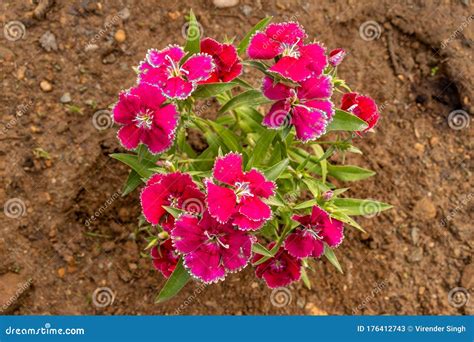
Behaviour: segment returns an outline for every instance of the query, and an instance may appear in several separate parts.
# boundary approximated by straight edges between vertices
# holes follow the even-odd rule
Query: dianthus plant
[[[157,297],[160,302],[175,295],[191,277],[207,284],[224,280],[229,274],[250,267],[271,288],[286,286],[301,279],[309,287],[308,272],[324,257],[341,271],[334,249],[343,243],[345,225],[363,230],[351,216],[358,215],[373,216],[391,206],[377,201],[347,198],[347,188],[337,188],[336,184],[364,179],[373,175],[371,170],[344,164],[345,153],[362,153],[351,143],[373,129],[379,118],[378,105],[369,97],[353,92],[337,74],[337,67],[347,54],[342,48],[328,52],[322,44],[310,40],[298,22],[270,23],[270,18],[263,19],[237,44],[231,41],[220,42],[212,38],[196,37],[198,25],[191,11],[188,28],[194,32],[189,34],[185,46],[170,45],[161,49],[151,49],[136,69],[137,84],[120,94],[113,111],[113,119],[119,127],[118,138],[128,152],[111,155],[132,168],[124,188],[125,195],[139,187],[142,212],[138,229],[146,234],[151,262],[168,280]],[[193,148],[189,135],[191,131],[198,140],[205,140],[204,148]],[[246,80],[242,77],[244,67],[252,77]],[[335,103],[334,95],[341,92],[339,105]]]

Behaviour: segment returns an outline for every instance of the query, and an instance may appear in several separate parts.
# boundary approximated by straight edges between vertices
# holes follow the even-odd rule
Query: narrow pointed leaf
[[[260,91],[256,90],[248,90],[232,98],[227,102],[223,105],[219,111],[219,113],[223,113],[230,110],[244,106],[255,106],[257,105],[272,102],[265,97],[264,97]]]
[[[236,82],[220,83],[221,82],[217,83],[210,83],[199,85],[192,95],[195,98],[207,98],[215,96],[224,92],[230,90],[240,84]]]
[[[347,215],[354,215],[375,216],[381,212],[392,208],[393,206],[389,205],[389,204],[373,200],[367,199],[341,198],[337,198],[333,200],[333,204]]]
[[[325,245],[324,253],[325,257],[329,260],[331,264],[333,264],[340,273],[344,273],[343,272],[342,268],[334,252],[330,247],[326,246]]]
[[[336,109],[335,114],[333,120],[329,124],[326,131],[333,131],[337,130],[342,131],[361,131],[368,127],[367,126],[366,122],[354,115],[348,112],[344,111],[340,109]]]
[[[263,171],[265,175],[268,180],[275,180],[279,177],[281,173],[287,169],[289,163],[289,159],[287,158],[267,169]]]
[[[162,303],[176,295],[186,284],[190,280],[190,275],[183,265],[183,261],[181,257],[175,269],[169,278],[160,292],[156,299],[156,303]]]
[[[200,41],[201,33],[200,26],[192,10],[191,9],[189,16],[189,20],[187,24],[187,40],[184,49],[186,52],[193,53],[200,53]]]
[[[239,44],[237,48],[238,54],[242,54],[246,51],[249,44],[251,38],[257,31],[262,30],[265,28],[272,19],[272,17],[266,17],[256,24],[247,34],[242,40]]]
[[[140,185],[142,184],[142,178],[136,171],[132,169],[129,174],[127,179],[123,187],[122,192],[122,196],[125,196],[134,190]]]

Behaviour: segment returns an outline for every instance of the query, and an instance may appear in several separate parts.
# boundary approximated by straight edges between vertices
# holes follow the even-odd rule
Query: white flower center
[[[299,39],[292,45],[285,43],[282,44],[283,48],[282,56],[286,56],[295,58],[299,58],[300,56],[299,48],[298,44],[300,39]]]
[[[150,129],[152,125],[153,121],[153,116],[154,112],[150,109],[147,109],[143,112],[138,113],[134,120],[136,123],[136,127],[141,128]]]
[[[235,194],[237,198],[237,203],[240,203],[241,199],[246,196],[254,197],[250,190],[250,187],[248,182],[236,182],[235,185]]]

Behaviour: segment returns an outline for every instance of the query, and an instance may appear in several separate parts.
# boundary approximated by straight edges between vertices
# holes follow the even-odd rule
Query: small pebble
[[[213,0],[213,4],[218,8],[226,8],[233,7],[239,4],[239,0]]]
[[[115,40],[119,43],[123,43],[126,39],[126,34],[124,30],[120,29],[116,31],[114,36]]]
[[[39,41],[43,49],[48,52],[52,51],[56,51],[58,50],[58,46],[56,40],[55,35],[49,31],[46,31],[41,37]]]
[[[58,276],[61,278],[63,278],[66,272],[65,268],[59,268],[57,271]]]
[[[62,103],[70,103],[72,99],[71,100],[71,96],[69,92],[65,93],[61,96],[60,101]]]
[[[420,155],[424,153],[425,149],[424,145],[420,143],[415,143],[414,146],[415,149]]]
[[[242,11],[245,16],[247,17],[251,16],[253,10],[251,6],[247,5],[243,5],[242,7]]]
[[[436,207],[430,198],[426,197],[417,202],[414,207],[413,211],[414,215],[420,219],[425,220],[430,220],[435,218],[437,213]]]
[[[40,86],[41,90],[45,92],[48,92],[52,91],[53,88],[52,85],[49,81],[45,80],[44,80],[40,82]]]
[[[174,21],[178,19],[181,15],[182,14],[178,11],[173,11],[175,12],[168,12],[168,14],[167,14],[170,19]]]

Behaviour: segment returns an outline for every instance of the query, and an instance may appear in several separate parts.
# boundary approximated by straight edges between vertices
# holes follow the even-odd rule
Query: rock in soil
[[[419,219],[426,220],[431,220],[435,218],[436,216],[436,208],[431,199],[427,197],[425,197],[417,202],[413,210],[414,215]]]
[[[57,44],[55,35],[49,31],[46,31],[41,37],[39,41],[43,49],[47,51],[48,52],[52,51],[56,51],[58,50],[58,46]]]
[[[213,4],[218,8],[227,8],[236,6],[239,4],[239,0],[213,0]]]

